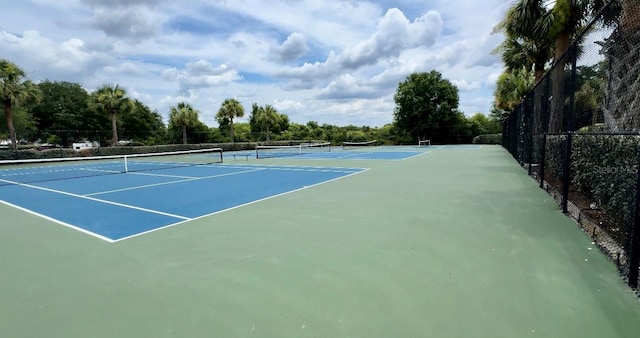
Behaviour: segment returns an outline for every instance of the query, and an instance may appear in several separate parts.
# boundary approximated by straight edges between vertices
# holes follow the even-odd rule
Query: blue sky
[[[167,118],[170,107],[182,101],[188,102],[201,112],[200,119],[209,126],[216,127],[215,115],[224,99],[234,97],[244,105],[247,115],[239,121],[246,121],[253,103],[270,104],[294,122],[303,123],[313,120],[321,124],[382,126],[393,121],[393,96],[398,84],[413,72],[437,70],[458,87],[460,95],[460,109],[467,115],[489,112],[495,81],[503,69],[499,57],[490,53],[503,40],[501,35],[492,33],[492,29],[503,16],[510,2],[495,0],[424,1],[292,0],[259,1],[255,0],[27,0],[15,1],[1,0],[3,9],[0,13],[0,56],[17,64],[27,72],[30,79],[78,82],[91,92],[103,84],[116,83],[127,89],[129,96],[140,100]]]

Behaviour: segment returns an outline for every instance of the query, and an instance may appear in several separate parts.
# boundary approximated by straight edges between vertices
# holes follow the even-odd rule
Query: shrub
[[[501,144],[502,142],[502,135],[503,134],[500,133],[496,134],[487,134],[479,135],[473,138],[472,143],[475,144]]]
[[[593,197],[605,212],[619,224],[625,224],[632,212],[632,203],[635,191],[635,182],[638,170],[637,155],[637,150],[640,145],[640,137],[631,135],[575,135],[572,152],[572,185],[575,189]]]
[[[638,173],[637,152],[640,146],[640,136],[626,135],[610,135],[594,134],[588,135],[574,134],[572,142],[570,184],[571,190],[580,192],[588,198],[594,200],[612,221],[620,225],[625,225],[631,215],[635,189],[635,181]],[[563,161],[568,137],[564,135],[547,136],[546,149],[546,176],[562,179],[563,175]]]

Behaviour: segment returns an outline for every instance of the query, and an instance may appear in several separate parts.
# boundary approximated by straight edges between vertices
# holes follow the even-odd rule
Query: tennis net
[[[282,146],[260,146],[260,145],[256,147],[256,158],[266,158],[281,157],[301,155],[314,153],[331,152],[331,145],[328,141],[324,143],[303,143],[298,145]]]
[[[10,160],[0,161],[0,185],[21,184],[70,179],[94,176],[139,172],[212,164],[223,162],[223,152],[221,148],[204,149],[183,151],[138,154],[83,157],[39,159],[19,160]]]
[[[373,147],[377,146],[377,140],[372,140],[374,141],[356,142],[343,142],[342,147],[344,150],[355,149],[363,148],[368,147]]]

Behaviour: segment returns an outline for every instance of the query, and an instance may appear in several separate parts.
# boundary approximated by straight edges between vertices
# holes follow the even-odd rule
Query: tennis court
[[[169,156],[144,156],[122,157],[122,161],[111,158],[98,161],[70,161],[35,167],[29,166],[0,170],[0,201],[16,208],[51,220],[63,225],[111,242],[125,239],[241,206],[357,173],[364,169],[317,167],[241,165],[228,165],[216,164],[222,154],[214,155],[198,151],[182,153],[179,161],[176,154]],[[126,174],[116,175],[120,170],[126,164]]]
[[[619,278],[615,268],[570,219],[560,213],[554,201],[531,179],[503,148],[496,146],[418,149],[414,147],[372,150],[366,152],[420,152],[403,160],[358,160],[337,157],[321,159],[292,156],[258,159],[252,157],[179,168],[1,185],[0,273],[0,336],[10,337],[637,337],[640,330],[640,302]],[[75,207],[82,198],[74,196],[55,202],[61,195],[71,194],[175,214],[190,219],[177,225],[120,240],[104,241],[62,224],[58,220],[14,207],[30,198],[19,197],[30,186],[64,192],[50,196],[46,189],[30,195],[52,200],[27,206],[49,205],[46,210],[69,209],[66,214],[84,213]],[[235,194],[238,189],[251,202],[240,201],[219,210],[208,206]],[[168,176],[186,176],[190,182],[163,184],[177,179],[153,174],[169,172]],[[141,185],[140,177],[153,187],[112,192]],[[157,224],[145,215],[140,224]]]
[[[258,146],[255,153],[256,159],[290,158],[301,159],[321,159],[319,160],[334,159],[369,160],[405,160],[412,157],[421,155],[428,152],[426,148],[418,149],[415,147],[381,147],[375,146],[375,143],[365,143],[347,146],[332,146],[327,143],[314,143],[291,146]]]

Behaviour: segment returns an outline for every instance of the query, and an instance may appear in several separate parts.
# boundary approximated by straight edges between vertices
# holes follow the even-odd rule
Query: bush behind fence
[[[640,45],[640,15],[633,11],[633,1],[613,0],[587,27],[583,34],[574,41],[566,52],[546,73],[505,121],[503,127],[502,144],[513,156],[561,205],[562,211],[574,218],[602,249],[618,266],[623,276],[631,287],[638,291],[640,263],[640,121],[640,53],[628,47]],[[633,25],[622,20],[632,20]]]

